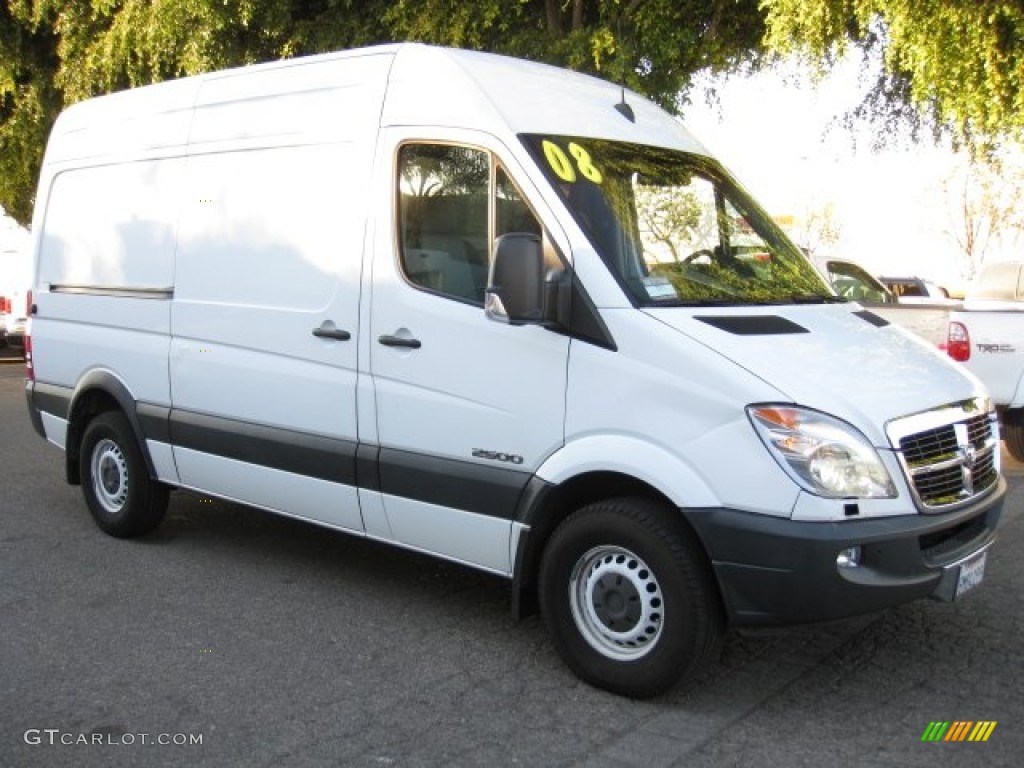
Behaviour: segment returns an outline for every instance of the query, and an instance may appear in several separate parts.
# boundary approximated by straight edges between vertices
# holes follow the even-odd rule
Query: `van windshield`
[[[733,179],[711,158],[656,147],[588,138],[530,134],[521,138],[611,272],[638,306],[779,304],[841,301],[795,245]]]

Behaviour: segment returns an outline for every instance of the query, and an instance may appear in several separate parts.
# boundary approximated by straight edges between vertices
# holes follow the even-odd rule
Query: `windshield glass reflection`
[[[638,306],[777,304],[840,301],[818,273],[776,225],[712,159],[650,146],[579,137],[526,135],[522,139],[608,268]]]

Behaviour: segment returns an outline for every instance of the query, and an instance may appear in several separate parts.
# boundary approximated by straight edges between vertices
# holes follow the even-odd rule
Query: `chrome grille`
[[[968,501],[991,490],[999,481],[999,438],[996,417],[985,400],[977,399],[889,423],[888,430],[919,502],[928,511],[939,511]]]

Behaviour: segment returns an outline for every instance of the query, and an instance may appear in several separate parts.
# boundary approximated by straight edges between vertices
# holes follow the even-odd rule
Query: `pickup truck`
[[[1024,262],[1001,262],[985,266],[970,290],[961,309],[951,311],[948,329],[947,353],[955,360],[961,362],[979,378],[989,391],[997,407],[1007,448],[1011,456],[1024,462]]]
[[[914,304],[941,303],[951,301],[947,290],[930,281],[915,276],[905,277],[879,276],[878,280],[885,285],[900,303],[909,303]]]
[[[907,329],[930,344],[937,347],[945,344],[948,330],[949,311],[959,306],[959,302],[944,298],[925,298],[913,301],[897,298],[880,279],[874,277],[858,264],[850,261],[835,259],[819,260],[815,259],[814,263],[840,296],[858,302],[889,322]]]

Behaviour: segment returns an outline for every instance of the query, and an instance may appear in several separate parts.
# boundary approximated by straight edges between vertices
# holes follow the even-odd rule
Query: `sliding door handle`
[[[421,348],[421,343],[418,339],[402,337],[391,335],[383,335],[378,338],[378,342],[384,346],[417,349]]]
[[[345,341],[349,340],[351,336],[350,332],[340,329],[333,328],[317,327],[312,330],[312,334],[319,338],[326,338]]]

